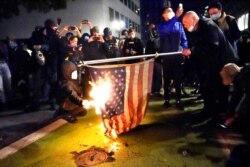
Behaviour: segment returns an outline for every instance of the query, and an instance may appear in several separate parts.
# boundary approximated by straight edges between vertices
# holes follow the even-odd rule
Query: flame
[[[105,107],[105,103],[109,100],[111,92],[112,87],[111,80],[107,77],[104,78],[106,79],[100,79],[95,83],[89,83],[92,85],[92,89],[89,96],[93,98],[92,105],[95,106],[96,112],[97,114],[101,114],[101,109],[104,109]]]
[[[111,144],[110,147],[109,152],[115,151],[119,150],[119,147],[117,142],[115,142]]]
[[[105,110],[105,105],[106,103],[109,99],[112,92],[112,83],[110,78],[106,74],[105,78],[103,78],[99,79],[96,83],[90,82],[91,86],[92,84],[92,89],[89,94],[90,96],[93,100],[90,101],[86,100],[83,104],[85,108],[94,107],[95,107],[95,112],[100,115],[102,109]],[[117,134],[115,130],[110,126],[106,126],[109,125],[109,121],[108,119],[104,119],[103,122],[107,122],[105,124],[105,126],[102,122],[102,125],[99,127],[104,131],[105,131],[106,136],[116,139],[117,138]]]

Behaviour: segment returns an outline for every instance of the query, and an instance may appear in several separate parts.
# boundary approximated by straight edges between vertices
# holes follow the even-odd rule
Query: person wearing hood
[[[63,118],[64,118],[69,122],[73,123],[77,121],[76,117],[82,115],[86,115],[87,111],[84,107],[83,103],[84,105],[85,100],[83,96],[83,91],[78,79],[77,66],[73,62],[69,61],[64,61],[63,66],[62,64],[63,75],[63,79],[61,82],[61,95],[59,99],[58,98],[59,108],[55,113],[54,116],[55,118],[60,115],[64,115]]]
[[[216,0],[209,5],[208,10],[209,15],[212,20],[221,28],[225,35],[227,39],[230,43],[234,49],[234,50],[237,54],[237,46],[236,44],[239,39],[240,39],[241,35],[241,33],[237,24],[236,18],[232,16],[225,13],[227,12],[223,11],[222,4],[217,0]]]
[[[172,52],[182,51],[182,54],[181,54],[166,56],[162,58],[163,62],[163,68],[164,90],[164,101],[165,99],[164,105],[166,108],[170,107],[170,102],[169,104],[171,91],[171,80],[173,80],[174,86],[176,90],[176,96],[175,94],[176,103],[176,107],[181,110],[185,109],[184,108],[183,105],[181,101],[181,85],[182,81],[181,81],[183,74],[182,67],[183,69],[182,65],[184,61],[184,57],[181,55],[189,55],[190,53],[186,36],[182,25],[178,20],[178,19],[173,11],[171,7],[166,7],[162,10],[161,15],[163,20],[157,27],[160,37],[160,51],[161,53]]]

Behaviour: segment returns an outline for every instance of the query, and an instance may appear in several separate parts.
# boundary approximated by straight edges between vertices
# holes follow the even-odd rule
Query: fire
[[[109,152],[113,152],[119,150],[119,147],[117,142],[115,142],[111,144],[110,147]]]
[[[91,86],[92,84],[92,89],[89,94],[92,99],[93,100],[84,100],[83,102],[83,106],[87,109],[92,108],[90,107],[95,107],[95,112],[100,115],[101,114],[101,110],[105,110],[105,105],[106,103],[109,99],[112,92],[112,83],[107,74],[106,77],[102,79],[100,79],[96,82],[94,83],[90,82]],[[105,122],[106,127],[102,122],[102,125],[100,127],[104,132],[106,136],[115,139],[117,138],[117,134],[115,130],[110,126],[109,125],[109,121],[108,119],[104,119],[103,122]]]
[[[93,99],[93,106],[95,106],[96,112],[97,114],[101,114],[101,109],[104,109],[106,103],[110,97],[112,87],[111,80],[107,77],[104,79],[99,79],[95,84],[93,83],[89,83],[92,85],[92,89],[90,93],[90,97],[94,98]]]

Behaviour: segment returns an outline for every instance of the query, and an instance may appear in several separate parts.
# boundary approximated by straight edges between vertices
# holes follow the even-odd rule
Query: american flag
[[[106,103],[104,108],[101,112],[103,120],[104,125],[106,129],[114,129],[118,135],[119,134],[126,132],[134,128],[139,125],[144,116],[148,103],[148,98],[151,91],[152,79],[154,59],[151,59],[146,61],[138,63],[130,64],[110,65],[92,66],[88,66],[91,78],[94,83],[101,79],[103,79],[108,76],[111,81],[112,88],[111,95],[109,99]]]

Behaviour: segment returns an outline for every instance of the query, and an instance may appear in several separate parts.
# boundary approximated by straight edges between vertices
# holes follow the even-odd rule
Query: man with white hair
[[[194,44],[192,50],[192,56],[196,56],[198,63],[201,68],[200,70],[202,78],[200,81],[203,87],[202,91],[201,91],[204,98],[204,104],[203,113],[205,117],[210,116],[217,116],[220,112],[224,112],[227,110],[229,93],[228,92],[228,88],[222,84],[220,75],[220,71],[225,64],[230,63],[236,63],[236,56],[231,45],[227,41],[221,29],[217,26],[215,22],[210,19],[205,18],[201,18],[193,11],[188,11],[183,17],[182,22],[184,26],[188,31],[193,33],[193,38]]]
[[[233,63],[227,63],[222,69],[220,73],[221,76],[223,80],[223,85],[228,85],[232,84],[234,85],[234,89],[229,103],[229,107],[227,113],[227,118],[223,124],[220,125],[225,128],[226,128],[234,122],[236,117],[241,117],[244,115],[249,114],[250,108],[249,106],[250,102],[250,64],[247,65],[243,67],[240,67]]]

